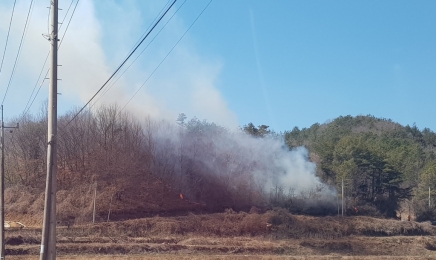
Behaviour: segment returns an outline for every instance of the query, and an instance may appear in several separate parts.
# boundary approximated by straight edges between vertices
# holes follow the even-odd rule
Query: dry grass
[[[111,255],[91,255],[69,256],[58,256],[57,259],[64,260],[77,260],[81,259],[94,260],[110,260],[114,259],[121,260],[135,260],[146,259],[169,260],[227,260],[231,259],[238,260],[280,260],[313,260],[317,259],[328,260],[336,260],[340,259],[345,260],[391,260],[395,259],[402,260],[412,260],[419,259],[426,260],[435,259],[436,255],[418,256],[345,256],[328,256],[324,255],[306,256],[294,256],[260,255],[243,255],[239,256],[231,255],[208,255],[176,254],[178,255],[170,254],[151,254],[147,255],[131,255],[127,256]],[[11,256],[7,259],[18,260],[36,260],[40,258],[37,256]]]
[[[105,255],[118,255],[122,259],[183,259],[186,255],[190,259],[244,259],[245,255],[249,255],[251,259],[319,259],[347,259],[350,255],[355,259],[388,259],[390,258],[363,258],[368,256],[377,257],[396,257],[391,259],[413,259],[417,257],[424,259],[429,255],[436,257],[436,239],[431,236],[436,234],[436,229],[428,223],[409,222],[361,217],[320,217],[294,216],[283,210],[275,210],[260,214],[236,213],[230,210],[225,213],[171,217],[157,217],[115,222],[59,228],[57,234],[57,248],[61,259],[83,259],[83,255],[92,255],[86,259],[104,259]],[[22,230],[8,230],[6,234],[6,249],[8,255],[27,255],[29,260],[31,255],[39,255],[40,229],[24,229]],[[297,258],[281,258],[291,255]],[[74,257],[79,251],[81,256]]]
[[[75,236],[87,237],[91,236],[118,237],[145,237],[153,235],[181,235],[194,234],[209,237],[259,236],[273,236],[277,238],[317,238],[330,239],[346,237],[353,235],[358,236],[397,236],[436,235],[436,228],[427,223],[422,223],[363,217],[318,217],[294,216],[282,210],[277,211],[270,211],[263,214],[233,213],[222,213],[202,215],[189,214],[188,216],[170,217],[157,217],[131,220],[119,222],[102,223],[88,226],[82,226],[68,230],[63,230],[62,235],[70,237]]]
[[[129,256],[154,256],[167,255],[182,256],[186,255],[199,256],[216,256],[221,255],[225,256],[240,257],[245,255],[256,256],[324,256],[339,257],[354,256],[355,258],[371,256],[376,257],[394,256],[398,257],[426,257],[430,255],[436,257],[434,249],[436,241],[433,237],[410,236],[378,237],[371,238],[365,237],[353,237],[331,240],[309,238],[305,239],[282,239],[278,240],[269,238],[256,237],[213,238],[197,236],[185,237],[177,236],[163,238],[157,237],[137,238],[126,241],[119,241],[101,238],[99,242],[93,242],[88,238],[81,238],[74,241],[59,241],[57,247],[58,255],[66,257],[77,255],[79,251],[81,256],[87,255],[100,256],[108,255]],[[19,245],[6,245],[7,255],[39,255],[39,244],[21,244]]]

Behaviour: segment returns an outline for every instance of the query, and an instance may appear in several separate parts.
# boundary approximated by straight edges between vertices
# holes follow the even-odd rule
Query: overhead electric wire
[[[67,32],[71,22],[72,18],[74,15],[77,7],[80,0],[77,0],[77,1],[71,15],[66,28],[62,38],[59,44],[58,49],[60,48]],[[71,3],[65,16],[60,27],[59,26],[59,30],[61,29],[64,22],[67,16],[69,10],[74,0]]]
[[[32,105],[38,94],[40,90],[42,85],[43,85],[44,81],[42,81],[38,90],[33,99],[33,101],[32,98],[34,93],[43,72],[49,56],[49,53],[48,53],[45,60],[42,68],[40,72],[37,80],[29,98],[24,109],[22,114],[23,116],[26,115],[26,114]],[[45,78],[47,76],[48,72],[45,74]],[[29,101],[31,101],[32,99],[32,102]],[[29,104],[30,102],[30,106]]]
[[[41,89],[41,88],[45,81],[49,72],[49,68],[47,71],[35,95],[32,100],[33,92],[34,93],[43,72],[49,56],[50,52],[50,50],[47,55],[40,73],[35,85],[29,98],[25,108],[23,111],[22,115],[24,116],[28,111],[34,102]],[[59,50],[61,46],[67,32],[73,16],[74,16],[77,7],[80,0],[77,0],[77,1],[70,17],[66,28],[59,45],[57,50]],[[72,0],[63,19],[61,24],[59,28],[59,30],[61,29],[72,5],[74,1],[75,0]],[[49,13],[50,15],[50,10]],[[30,102],[31,99],[32,101]]]
[[[60,24],[59,28],[60,30],[65,20],[68,15],[69,11],[71,7],[74,2],[74,0],[72,0],[68,8],[62,21]],[[74,10],[73,12],[72,16],[74,14]],[[76,5],[77,7],[77,2]]]
[[[118,67],[115,71],[109,78],[98,90],[90,99],[73,117],[65,126],[65,127],[69,125],[86,107],[98,94],[107,84],[116,74],[122,67],[133,54],[140,46],[150,34],[172,7],[176,2],[178,0],[174,0],[171,4],[156,22],[152,27],[150,30],[143,38],[131,52],[127,57]]]
[[[13,5],[12,12],[9,24],[8,32],[7,34],[5,46],[3,54],[2,59],[0,66],[0,75],[2,70],[2,69],[5,55],[8,43],[9,36],[12,22],[14,13],[15,6],[16,4],[16,0],[15,0]]]
[[[33,3],[34,0],[31,0],[31,1],[25,24],[23,32],[21,39],[16,57],[9,81],[1,104],[3,106],[5,100],[11,83],[14,75],[15,73],[16,66],[18,62],[21,51],[22,45],[24,41],[25,35],[27,31],[28,26],[28,23],[32,9]]]
[[[148,81],[151,77],[157,70],[162,64],[174,49],[178,44],[184,37],[191,28],[204,12],[211,3],[214,0],[210,0],[209,2],[203,9],[197,17],[191,24],[188,28],[175,44],[166,55],[163,59],[144,82],[137,90],[124,106],[122,108],[120,112],[122,112],[124,109],[131,101],[137,94]]]
[[[107,89],[95,100],[94,104],[90,105],[90,110],[96,104],[98,100],[108,92],[114,85],[125,73],[132,65],[143,52],[145,50],[143,50],[127,68],[112,82],[111,83]],[[170,4],[171,0],[169,0],[162,8],[161,10],[141,36],[135,44],[134,46],[136,46],[147,33],[152,26],[155,22],[157,20],[167,7]],[[133,46],[129,53],[135,48]],[[174,15],[174,14],[173,14],[169,20],[171,20]],[[157,34],[157,35],[161,32],[162,28],[161,29]],[[148,47],[150,43],[144,48],[145,49]],[[175,13],[181,8],[179,7],[176,11]],[[168,22],[167,20],[167,23],[162,27],[165,27]],[[150,41],[152,42],[156,36]],[[186,2],[186,0],[185,1],[182,5]]]
[[[162,8],[157,15],[153,20],[151,23],[144,32],[139,38],[135,44],[134,46],[136,46],[148,32],[149,30],[158,19],[164,11],[170,4],[172,0],[168,0],[167,2]],[[130,51],[131,51],[135,48],[133,46]],[[127,58],[127,55],[126,56]]]
[[[156,38],[177,13],[186,2],[186,0],[185,0],[172,15],[166,22],[162,27],[152,39],[145,47],[140,53],[125,70],[119,75],[103,93],[98,97],[94,103],[94,105],[95,105],[97,101],[105,95],[115,84],[125,73],[136,61],[143,53]],[[92,104],[91,109],[93,106]]]
[[[42,86],[47,78],[48,72],[49,74],[49,68],[47,71],[44,77],[44,78],[39,86],[38,90],[32,100],[32,97],[35,90],[41,77],[42,72],[44,69],[50,53],[50,50],[47,55],[39,76],[30,96],[25,108],[22,114],[25,115],[28,111],[34,102],[41,89]],[[59,50],[65,37],[66,32],[67,32],[73,16],[76,10],[78,4],[80,0],[77,0],[75,6],[68,22],[67,27],[58,47],[58,51]],[[70,9],[74,0],[72,0],[69,7],[59,28],[60,29],[61,29],[67,16]],[[28,107],[28,105],[30,101],[31,99],[32,101]],[[50,15],[50,10],[49,13]]]

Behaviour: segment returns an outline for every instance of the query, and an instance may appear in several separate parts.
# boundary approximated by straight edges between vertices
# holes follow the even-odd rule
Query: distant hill
[[[389,119],[379,118],[372,116],[341,116],[328,123],[322,124],[317,123],[308,128],[299,129],[296,127],[284,134],[285,140],[289,147],[306,146],[311,152],[311,158],[318,163],[318,174],[325,182],[334,184],[339,191],[341,182],[345,180],[347,197],[351,205],[363,205],[367,207],[376,207],[367,211],[375,211],[393,217],[400,207],[407,197],[407,205],[403,205],[403,210],[415,209],[418,216],[432,214],[434,207],[429,208],[424,206],[426,201],[428,206],[428,188],[430,187],[432,196],[436,195],[436,172],[432,172],[435,162],[436,133],[425,127],[421,132],[416,126],[403,126]],[[391,204],[397,204],[395,208],[389,209]]]

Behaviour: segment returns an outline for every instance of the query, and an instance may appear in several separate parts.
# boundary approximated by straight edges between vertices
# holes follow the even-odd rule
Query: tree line
[[[336,186],[339,191],[344,180],[345,186],[345,193],[348,214],[358,214],[379,215],[389,217],[396,217],[402,211],[407,214],[415,214],[418,220],[432,219],[435,215],[435,169],[436,162],[435,158],[436,134],[427,128],[419,130],[416,125],[410,126],[403,126],[388,119],[379,118],[369,115],[354,117],[350,116],[340,117],[328,123],[322,124],[315,124],[308,128],[300,129],[296,127],[290,131],[285,132],[285,140],[290,147],[304,145],[308,147],[318,164],[318,174],[324,181]],[[430,187],[430,207],[428,201]]]
[[[109,212],[135,215],[183,210],[190,207],[183,207],[181,199],[190,203],[192,209],[199,208],[209,211],[221,211],[228,207],[237,210],[248,210],[253,206],[263,207],[269,203],[263,183],[252,174],[261,171],[265,165],[259,163],[259,157],[253,154],[253,150],[236,141],[239,137],[248,136],[242,131],[234,133],[223,127],[207,121],[194,118],[188,119],[182,114],[173,123],[144,116],[139,119],[126,112],[122,112],[116,105],[101,107],[92,111],[84,111],[72,121],[76,111],[70,112],[58,118],[57,154],[58,212],[61,218],[73,219],[90,217],[94,190],[97,189],[97,212],[103,220]],[[42,209],[41,195],[44,190],[46,174],[47,118],[43,110],[38,116],[27,115],[19,118],[20,129],[6,136],[6,182],[10,192],[15,192],[16,196],[24,196],[22,191],[26,189],[28,199],[39,204],[20,207],[9,206],[9,210],[33,208]]]
[[[181,198],[191,203],[192,209],[198,207],[211,211],[220,211],[226,208],[238,210],[248,210],[253,206],[264,208],[279,206],[296,213],[321,214],[337,214],[340,199],[335,191],[340,191],[342,182],[345,186],[346,215],[358,214],[393,217],[401,210],[414,211],[418,219],[431,219],[436,211],[433,199],[428,207],[428,187],[432,196],[436,195],[436,159],[435,155],[436,134],[429,129],[420,130],[415,126],[402,126],[388,119],[380,119],[372,116],[340,117],[330,122],[301,129],[297,128],[281,133],[272,132],[268,126],[249,123],[236,132],[210,122],[181,114],[173,123],[144,116],[137,118],[113,105],[82,112],[76,119],[71,121],[76,111],[70,111],[58,119],[58,213],[61,218],[89,218],[92,207],[93,191],[97,190],[97,211],[102,220],[110,212],[122,214],[140,212],[168,212],[176,209],[187,210],[181,206]],[[20,129],[6,135],[5,155],[6,169],[5,175],[7,188],[18,197],[25,190],[34,195],[28,207],[9,207],[9,210],[34,208],[41,209],[46,173],[47,121],[46,110],[36,115],[25,115],[10,121],[20,121]],[[280,149],[291,150],[302,146],[308,148],[307,160],[316,163],[316,178],[322,180],[312,188],[297,193],[295,187],[288,187],[280,183],[279,177],[284,168],[275,165],[280,158]],[[284,144],[276,150],[270,149],[279,142]]]

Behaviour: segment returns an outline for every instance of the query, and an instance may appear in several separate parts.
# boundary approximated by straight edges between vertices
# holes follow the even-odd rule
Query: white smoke
[[[59,50],[59,77],[63,80],[59,81],[59,113],[69,111],[73,106],[80,107],[98,90],[124,58],[163,6],[165,1],[143,1],[137,0],[125,1],[107,0],[103,1],[81,0]],[[126,108],[139,118],[150,115],[154,118],[165,119],[173,122],[180,112],[198,116],[232,129],[238,126],[237,116],[228,107],[216,84],[224,63],[219,58],[200,55],[194,39],[188,33],[163,64],[143,87]],[[283,140],[267,138],[256,138],[240,133],[232,133],[224,136],[209,136],[213,151],[203,151],[196,154],[217,176],[250,172],[256,183],[266,191],[278,186],[299,193],[315,189],[321,182],[315,175],[316,165],[308,160],[308,152],[304,147],[289,151],[284,145]],[[9,111],[23,111],[49,49],[49,42],[41,35],[48,30],[48,1],[36,1],[33,10],[16,75],[5,103]],[[191,21],[186,21],[176,13],[173,19],[133,66],[127,72],[104,96],[97,98],[96,105],[117,103],[122,108],[163,59],[188,27]],[[9,78],[28,10],[28,1],[18,0],[15,12],[3,70],[0,76],[0,97],[4,92],[4,87]],[[3,50],[12,9],[12,1],[0,1],[0,50]],[[32,113],[47,96],[47,80],[32,107]],[[172,143],[178,137],[176,133],[164,136],[162,131],[160,140],[163,148],[169,139]],[[227,155],[232,155],[228,162],[228,167],[223,170],[223,158]],[[67,24],[63,24],[59,36],[64,37]],[[61,21],[68,6],[60,6],[63,10],[59,15]],[[191,156],[189,151],[185,151],[187,156]],[[208,156],[212,152],[217,156]],[[43,78],[48,67],[43,71]]]
[[[259,138],[253,137],[244,133],[239,133],[232,136],[232,142],[243,148],[238,151],[246,152],[245,159],[254,161],[260,166],[252,172],[258,182],[263,184],[265,190],[269,191],[280,185],[285,193],[291,191],[297,195],[309,191],[314,191],[321,186],[325,186],[316,175],[316,164],[309,160],[309,151],[304,147],[298,147],[291,150],[285,145],[284,140],[280,137],[273,137]],[[325,195],[332,195],[336,193],[328,188],[321,192]]]
[[[152,132],[156,132],[155,139],[156,157],[163,160],[158,164],[165,165],[165,170],[174,169],[176,175],[171,175],[171,179],[181,176],[194,175],[193,179],[201,182],[205,179],[211,179],[219,189],[224,189],[221,194],[238,194],[242,188],[245,194],[252,192],[262,194],[263,198],[268,200],[273,194],[282,202],[289,201],[293,198],[302,199],[304,204],[312,204],[316,207],[326,202],[332,205],[336,200],[337,195],[335,189],[324,184],[316,175],[316,164],[310,161],[306,147],[298,147],[290,151],[281,137],[272,137],[258,138],[241,131],[230,131],[211,123],[194,119],[184,123],[180,131],[175,130],[170,124],[155,124]],[[193,183],[191,179],[188,183],[179,181],[180,188],[183,192],[192,196],[193,192],[186,189]],[[174,164],[170,168],[167,164],[168,160]],[[236,195],[240,200],[244,200],[243,195]],[[161,169],[156,169],[156,172],[161,172]],[[250,203],[246,200],[240,203]]]
[[[141,116],[147,113],[157,118],[172,120],[181,112],[198,115],[235,129],[238,124],[236,115],[229,109],[215,83],[223,66],[220,60],[199,55],[195,47],[195,43],[188,33],[168,57],[154,75],[149,77],[187,29],[193,17],[188,17],[186,21],[176,14],[156,39],[130,69],[116,83],[113,87],[108,86],[103,90],[109,90],[105,95],[97,97],[94,101],[97,105],[112,103],[117,103],[120,107],[124,107],[141,85],[150,77],[148,81],[128,105],[125,109]],[[115,70],[162,8],[167,1],[122,1],[108,0],[103,2],[87,0],[81,0],[78,5],[67,32],[68,15],[60,30],[60,37],[66,36],[59,50],[59,77],[58,92],[62,93],[58,101],[60,115],[74,107],[80,107],[91,98]],[[48,10],[49,1],[35,1],[21,56],[6,104],[8,111],[23,111],[49,50],[49,43],[42,35],[48,32]],[[9,77],[18,47],[29,7],[28,1],[17,0],[4,68],[0,77],[0,97],[4,93]],[[12,1],[0,1],[0,49],[3,50],[12,11]],[[45,82],[30,112],[35,111],[46,98],[48,81]],[[60,2],[59,21],[63,20],[69,4]],[[74,3],[70,10],[70,16],[74,7]],[[138,54],[148,42],[138,50]],[[46,64],[43,77],[48,68]],[[191,8],[187,5],[183,8]]]

